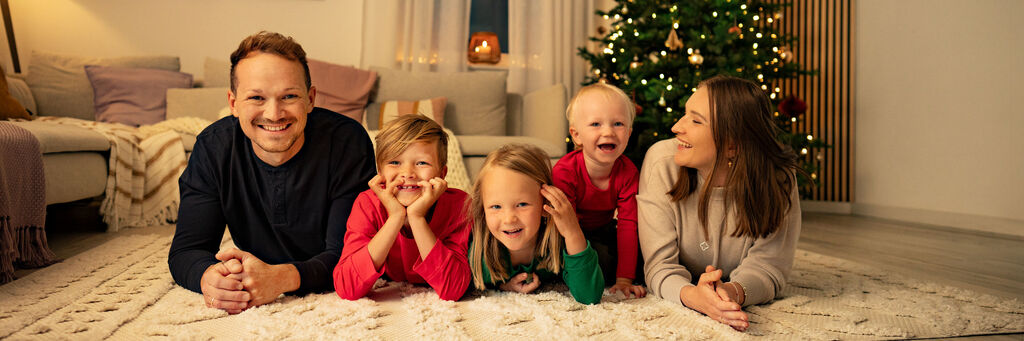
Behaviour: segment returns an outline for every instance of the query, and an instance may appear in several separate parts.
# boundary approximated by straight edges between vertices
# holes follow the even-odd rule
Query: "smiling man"
[[[340,257],[347,219],[356,196],[365,189],[375,170],[372,143],[359,122],[313,105],[317,90],[311,86],[305,51],[292,39],[276,33],[261,32],[244,39],[231,57],[231,88],[227,96],[232,115],[210,125],[198,137],[187,167],[179,180],[181,199],[177,229],[170,249],[168,262],[172,276],[179,285],[202,294],[206,305],[234,313],[273,301],[284,293],[302,294],[332,290],[332,271]],[[219,250],[226,225],[237,249]]]

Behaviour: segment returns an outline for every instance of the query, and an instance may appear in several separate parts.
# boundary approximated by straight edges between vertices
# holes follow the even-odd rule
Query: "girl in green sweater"
[[[479,289],[498,287],[502,290],[529,293],[538,288],[541,283],[555,280],[559,273],[568,286],[571,294],[579,303],[590,304],[599,303],[603,292],[604,282],[597,255],[583,235],[573,207],[562,191],[552,185],[551,167],[548,155],[536,146],[522,144],[509,144],[488,155],[473,187],[469,210],[474,220],[469,256],[474,286]]]

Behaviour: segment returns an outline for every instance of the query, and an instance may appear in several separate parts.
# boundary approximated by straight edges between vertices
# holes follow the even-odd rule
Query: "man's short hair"
[[[238,47],[230,56],[231,65],[230,72],[230,85],[232,93],[236,91],[237,83],[237,78],[235,72],[236,67],[239,62],[249,56],[250,53],[255,52],[269,53],[277,55],[291,61],[299,62],[303,67],[307,91],[311,86],[311,80],[305,52],[301,46],[292,38],[273,32],[262,31],[247,37],[240,43]]]
[[[440,125],[426,116],[419,114],[402,115],[386,124],[375,137],[376,147],[376,163],[379,171],[385,161],[398,157],[402,153],[412,144],[418,142],[437,142],[437,151],[439,168],[445,168],[447,161],[448,136]]]

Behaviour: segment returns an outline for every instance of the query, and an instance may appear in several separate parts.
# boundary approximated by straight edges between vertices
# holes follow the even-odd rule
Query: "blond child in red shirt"
[[[597,252],[606,282],[613,283],[609,292],[621,292],[626,296],[645,297],[646,291],[642,285],[634,285],[634,279],[643,279],[638,250],[637,211],[636,195],[638,188],[639,170],[623,153],[629,138],[635,113],[633,103],[622,90],[604,83],[596,83],[580,90],[571,101],[566,112],[571,137],[577,149],[561,158],[553,168],[554,185],[563,191],[575,208],[582,230]]]
[[[465,212],[467,194],[461,190],[448,188],[444,178],[447,172],[447,136],[440,125],[423,115],[404,115],[386,125],[376,137],[376,157],[378,173],[369,183],[370,188],[359,195],[354,203],[348,220],[341,257],[333,273],[335,290],[341,298],[352,300],[364,297],[372,288],[376,280],[386,273],[390,280],[430,285],[443,300],[457,300],[464,294],[471,280],[470,268],[466,259],[471,222]]]

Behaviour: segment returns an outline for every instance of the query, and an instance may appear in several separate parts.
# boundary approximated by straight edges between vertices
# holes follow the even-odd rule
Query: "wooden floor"
[[[876,266],[879,270],[964,288],[993,295],[1024,301],[1024,239],[1013,236],[1000,236],[939,227],[912,224],[857,216],[816,213],[804,213],[802,229],[798,248],[805,250]],[[84,232],[70,232],[63,228],[48,233],[50,246],[59,257],[68,258],[97,246],[121,234],[150,233],[171,234],[174,226],[158,226],[139,229],[131,229],[109,234],[96,229]],[[1024,334],[975,337],[990,340],[1024,340]],[[18,270],[16,274],[21,278],[33,270]]]

